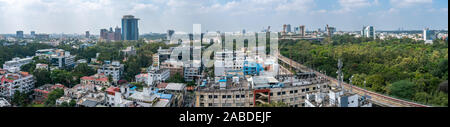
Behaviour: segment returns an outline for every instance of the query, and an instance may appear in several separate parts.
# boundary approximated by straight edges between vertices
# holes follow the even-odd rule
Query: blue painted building
[[[244,64],[243,71],[245,76],[246,75],[259,75],[263,70],[264,72],[264,69],[261,64],[257,64],[259,63],[245,61]]]

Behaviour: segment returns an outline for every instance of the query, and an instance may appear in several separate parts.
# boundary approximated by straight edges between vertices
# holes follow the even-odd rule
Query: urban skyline
[[[141,33],[164,33],[169,29],[173,29],[177,32],[187,32],[192,31],[192,24],[202,24],[204,31],[240,31],[244,29],[250,32],[257,32],[268,26],[272,27],[274,31],[280,31],[282,24],[306,25],[306,30],[310,31],[322,28],[327,24],[336,27],[337,31],[358,31],[363,26],[371,25],[380,30],[421,30],[425,28],[436,29],[448,29],[448,1],[442,0],[382,0],[350,0],[328,1],[306,0],[272,0],[258,1],[254,0],[224,1],[215,0],[211,1],[185,0],[176,0],[162,1],[158,0],[142,1],[138,0],[125,3],[121,1],[108,0],[92,1],[75,1],[71,0],[60,1],[27,0],[23,1],[7,0],[0,0],[0,10],[5,13],[0,15],[0,19],[10,19],[0,21],[0,34],[12,34],[18,31],[22,31],[26,34],[33,30],[39,33],[77,33],[82,34],[86,31],[91,31],[93,35],[97,35],[100,29],[112,26],[121,26],[120,17],[130,14],[140,18],[139,28]],[[239,7],[249,7],[243,10]]]

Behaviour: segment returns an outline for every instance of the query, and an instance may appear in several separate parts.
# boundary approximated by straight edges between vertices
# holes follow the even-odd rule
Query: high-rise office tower
[[[286,32],[288,33],[292,32],[291,29],[291,25],[289,24],[287,24]]]
[[[122,40],[138,40],[139,38],[138,21],[140,19],[133,17],[135,16],[129,15],[124,15],[122,19]]]
[[[16,31],[16,38],[23,38],[24,37],[23,32],[24,31]]]
[[[106,41],[107,37],[108,31],[107,29],[101,29],[100,32],[100,37],[101,39],[105,39]]]
[[[31,31],[30,34],[32,37],[35,37],[35,31]]]
[[[376,37],[375,30],[373,26],[365,26],[361,32],[361,35],[364,37],[371,38],[375,39]]]
[[[119,41],[117,40],[122,40],[121,35],[121,28],[120,28],[117,26],[116,25],[115,32],[114,40]]]
[[[423,39],[425,42],[425,44],[433,44],[433,40],[436,38],[436,34],[435,31],[428,30],[430,29],[428,28],[427,28],[423,30]]]
[[[430,28],[427,28],[423,30],[423,40],[425,41],[430,40],[434,40],[435,38],[435,32],[430,30],[428,29]]]
[[[91,32],[87,31],[86,30],[85,35],[86,38],[90,38],[90,33]]]
[[[306,26],[302,25],[300,26],[299,27],[299,33],[301,36],[305,36],[305,27]]]

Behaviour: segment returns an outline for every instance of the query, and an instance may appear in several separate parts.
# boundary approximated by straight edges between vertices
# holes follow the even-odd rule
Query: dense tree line
[[[0,65],[2,65],[7,61],[9,61],[13,59],[11,58],[17,57],[24,58],[28,56],[33,56],[35,55],[35,51],[41,49],[45,49],[52,48],[52,46],[46,44],[34,43],[29,43],[26,45],[15,45],[5,46],[1,45],[0,48]]]
[[[362,87],[364,86],[363,82],[366,81],[366,85],[369,90],[414,101],[425,104],[443,106],[448,106],[448,94],[438,90],[439,84],[444,81],[448,80],[448,41],[436,40],[433,45],[426,45],[421,41],[417,41],[410,39],[396,39],[392,38],[384,40],[363,38],[358,38],[348,35],[336,35],[329,42],[321,43],[306,41],[281,41],[280,46],[280,51],[284,56],[289,57],[316,70],[321,71],[332,77],[336,77],[337,65],[338,58],[342,60],[344,64],[343,70],[344,78],[348,83],[350,77],[354,74],[353,84]]]

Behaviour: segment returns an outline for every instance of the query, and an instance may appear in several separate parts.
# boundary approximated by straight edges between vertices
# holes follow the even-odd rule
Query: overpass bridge
[[[381,94],[375,92],[369,91],[359,87],[348,84],[349,83],[342,82],[342,86],[346,89],[352,89],[352,92],[356,93],[360,95],[367,95],[371,96],[371,101],[373,104],[385,107],[429,107],[429,106],[412,102],[407,101],[395,98]],[[284,63],[294,68],[303,72],[312,72],[316,74],[318,76],[326,78],[334,84],[338,84],[338,80],[332,77],[330,77],[314,70],[307,67],[295,61],[283,56],[280,54],[278,54],[278,59]]]

